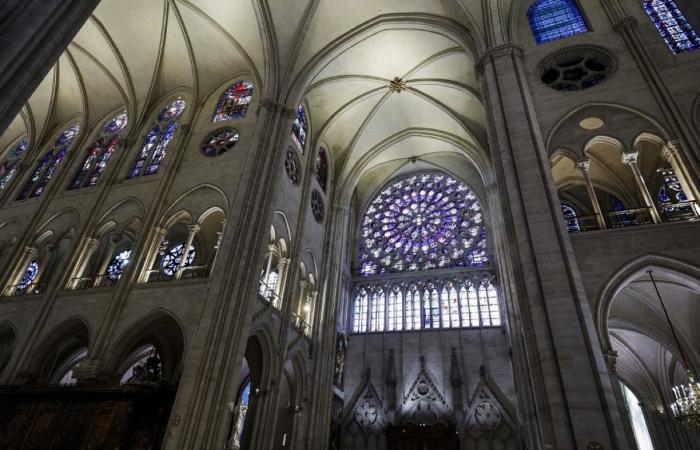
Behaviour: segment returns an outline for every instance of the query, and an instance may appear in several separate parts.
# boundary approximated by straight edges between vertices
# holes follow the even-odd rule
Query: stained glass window
[[[674,0],[643,0],[644,8],[666,43],[670,50],[675,54],[695,50],[700,48],[700,38],[695,31],[684,15],[679,9]]]
[[[385,301],[383,291],[380,289],[374,291],[371,298],[370,311],[369,331],[371,332],[384,331]]]
[[[39,266],[37,261],[32,261],[27,267],[18,285],[19,290],[25,290],[34,282],[39,270]]]
[[[246,439],[245,435],[248,412],[250,408],[252,383],[250,378],[247,378],[243,383],[237,399],[236,410],[229,438],[226,447],[228,449],[238,449],[242,448]]]
[[[304,151],[308,126],[305,112],[304,107],[300,105],[297,109],[296,114],[296,118],[292,126],[292,138],[296,144],[300,152],[303,153]]]
[[[21,161],[28,146],[26,139],[23,139],[8,152],[4,160],[0,165],[0,191],[4,190],[14,178],[15,175],[19,167]]]
[[[582,231],[580,225],[577,214],[574,208],[561,202],[561,206],[564,217],[565,224],[567,228],[570,233],[576,233]]]
[[[409,272],[483,265],[488,261],[486,236],[483,224],[483,212],[475,194],[467,185],[441,173],[427,173],[412,176],[393,183],[381,191],[368,206],[361,223],[360,272],[364,276],[390,273]]]
[[[369,298],[368,294],[366,290],[360,290],[356,296],[354,304],[353,317],[353,331],[356,332],[362,333],[367,331],[368,308]]]
[[[444,329],[455,328],[498,327],[502,324],[497,290],[491,274],[478,279],[422,281],[407,287],[399,281],[382,282],[382,287],[369,285],[361,287],[356,293],[353,308],[353,332],[358,333],[391,331]]]
[[[209,136],[202,147],[202,153],[206,156],[212,157],[217,156],[226,152],[235,146],[239,139],[239,135],[238,131],[232,128],[221,130]]]
[[[587,32],[588,28],[575,0],[538,0],[528,9],[528,19],[537,44],[558,40],[564,38],[578,34]]]
[[[181,260],[182,260],[184,251],[184,244],[177,244],[169,249],[163,257],[161,261],[161,268],[164,274],[168,276],[174,276],[179,268]],[[190,266],[195,257],[195,249],[191,245],[185,261],[184,266]]]
[[[128,117],[125,111],[113,118],[104,125],[97,140],[89,147],[87,154],[68,189],[76,189],[82,187],[92,186],[96,185],[100,177],[106,168],[109,160],[114,152],[121,143],[122,137],[122,133],[128,122]]]
[[[276,294],[276,290],[279,278],[279,275],[276,268],[272,268],[269,274],[263,276],[262,282],[260,283],[259,290],[260,294],[269,301],[272,302],[275,298]]]
[[[116,281],[120,279],[125,269],[129,262],[131,254],[131,249],[122,251],[113,257],[110,263],[107,268],[107,276],[109,280]]]
[[[397,331],[402,330],[403,293],[399,289],[394,289],[389,293],[388,300],[387,323],[387,331]]]
[[[325,193],[327,184],[328,176],[328,159],[327,154],[325,148],[321,147],[318,153],[316,163],[316,177],[319,184]]]
[[[252,83],[245,81],[239,81],[234,84],[225,90],[218,101],[213,117],[212,122],[221,122],[245,117],[250,104],[251,104],[254,87]]]
[[[178,122],[187,105],[183,99],[179,98],[161,110],[158,116],[158,121],[149,132],[128,174],[128,178],[133,178],[139,176],[157,174],[161,163],[165,157],[169,146],[178,128]]]
[[[627,408],[638,450],[654,450],[654,446],[651,437],[641,404],[637,396],[625,384],[620,383]]]
[[[61,162],[65,157],[68,151],[70,145],[80,131],[80,125],[74,125],[65,130],[56,140],[53,146],[42,158],[37,164],[34,171],[21,190],[17,198],[19,200],[40,196],[48,184]]]

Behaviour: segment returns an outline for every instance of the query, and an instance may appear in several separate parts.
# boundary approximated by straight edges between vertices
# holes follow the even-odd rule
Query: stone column
[[[121,234],[117,234],[110,236],[110,241],[101,261],[97,271],[95,275],[94,280],[93,287],[99,287],[102,281],[106,276],[106,272],[115,251],[117,247],[121,241],[123,237]]]
[[[196,234],[200,231],[201,227],[196,224],[187,226],[188,233],[184,245],[184,250],[181,258],[179,264],[176,274],[176,279],[181,279],[183,271],[187,264],[188,255]]]
[[[689,201],[697,202],[700,197],[700,192],[697,188],[692,176],[681,156],[681,147],[679,141],[669,141],[664,147],[662,151],[662,157],[670,164],[682,187],[684,193]],[[700,205],[693,203],[693,209],[698,216],[700,216]]]
[[[25,273],[29,265],[38,255],[38,250],[34,247],[25,247],[24,251],[20,260],[22,262],[17,265],[12,275],[9,279],[8,286],[7,286],[3,295],[8,296],[12,296],[17,291],[16,287],[19,282]]]
[[[50,244],[45,247],[46,248],[46,252],[40,259],[38,263],[38,270],[31,285],[27,289],[28,293],[29,292],[36,288],[37,285],[39,285],[49,263],[50,263],[55,251],[58,249],[58,245]]]
[[[278,262],[278,273],[279,277],[277,287],[276,285],[275,293],[277,296],[274,306],[280,309],[282,308],[284,301],[282,297],[287,281],[288,277],[288,270],[290,262],[288,258],[280,258]]]
[[[606,228],[605,218],[596,194],[594,188],[589,172],[590,166],[590,160],[576,162],[576,166],[580,171],[584,178],[587,191],[595,214],[598,227],[602,230]]]
[[[70,289],[77,289],[80,285],[80,279],[83,278],[86,269],[93,255],[97,249],[100,242],[98,239],[87,237],[84,241],[83,249],[78,259],[78,265],[76,269],[73,273],[68,283]]]
[[[167,230],[156,226],[150,245],[146,249],[146,254],[140,276],[138,278],[138,283],[144,283],[148,282],[150,272],[157,257],[159,249],[163,242],[166,235]]]
[[[621,430],[622,424],[607,370],[570,238],[560,220],[559,200],[549,167],[549,160],[531,95],[520,49],[512,44],[491,48],[482,58],[479,68],[488,122],[488,132],[499,203],[491,206],[502,210],[506,223],[512,224],[503,232],[504,255],[510,263],[500,264],[508,308],[515,320],[509,323],[511,338],[521,350],[513,354],[515,383],[530,388],[519,390],[518,397],[525,444],[528,448],[570,450],[584,449],[596,443],[606,449],[626,450],[630,448],[625,435]]]
[[[98,4],[100,0],[72,0],[58,1],[24,0],[4,0],[0,6],[0,40],[3,44],[0,48],[0,90],[3,94],[0,98],[0,136],[20,111],[36,88],[44,78]]]
[[[654,200],[649,191],[638,166],[638,152],[623,152],[622,157],[622,162],[630,167],[632,171],[639,190],[643,198],[645,205],[648,209],[654,223],[661,223],[661,218],[655,204]]]

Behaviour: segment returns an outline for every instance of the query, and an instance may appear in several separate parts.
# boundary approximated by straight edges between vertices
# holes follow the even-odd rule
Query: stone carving
[[[355,421],[364,429],[370,428],[378,420],[378,405],[374,397],[370,391],[367,391],[363,397],[361,398],[355,411]]]
[[[446,424],[450,423],[451,411],[440,391],[433,381],[425,366],[425,359],[421,356],[421,369],[403,401],[401,411],[401,423],[412,423],[421,426],[425,426],[434,425],[439,423]]]
[[[368,368],[365,378],[364,384],[360,389],[347,420],[345,427],[349,429],[352,434],[362,434],[366,436],[383,434],[385,426],[383,404],[377,392],[371,382],[371,376],[370,371]]]
[[[475,421],[483,430],[492,431],[499,427],[502,421],[502,418],[500,410],[495,404],[489,401],[482,401],[477,404],[474,410],[474,417]]]
[[[347,335],[342,332],[338,332],[336,340],[336,355],[335,359],[334,382],[335,386],[342,390],[344,386],[344,367],[347,351],[348,342]]]

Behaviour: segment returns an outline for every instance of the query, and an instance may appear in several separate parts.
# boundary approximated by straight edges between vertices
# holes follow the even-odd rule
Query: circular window
[[[300,162],[298,157],[295,151],[290,147],[286,151],[285,166],[285,170],[291,182],[295,185],[299,183],[299,172]]]
[[[222,154],[233,148],[239,139],[239,135],[238,131],[232,128],[220,130],[210,135],[205,141],[202,147],[202,152],[205,156],[212,157]]]
[[[563,91],[579,91],[593,87],[610,78],[615,73],[615,59],[608,51],[598,47],[585,46],[563,49],[545,58],[540,64],[539,74],[542,82],[553,89]]]
[[[312,213],[315,219],[318,223],[322,223],[324,216],[324,204],[323,199],[319,191],[314,189],[311,195],[311,207]]]

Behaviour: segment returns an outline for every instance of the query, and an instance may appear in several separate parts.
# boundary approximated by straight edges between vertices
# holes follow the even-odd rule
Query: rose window
[[[361,222],[360,271],[361,275],[370,275],[485,265],[487,261],[487,243],[481,206],[473,190],[465,184],[442,173],[425,173],[394,182],[382,190],[369,205]]]

